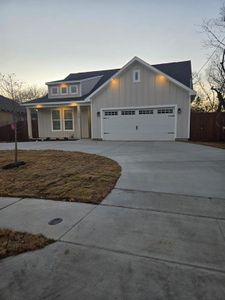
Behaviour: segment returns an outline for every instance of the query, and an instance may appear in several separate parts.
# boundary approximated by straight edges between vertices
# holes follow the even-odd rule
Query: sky
[[[6,74],[15,73],[18,79],[29,84],[41,86],[46,82],[65,78],[70,73],[107,69],[120,68],[135,56],[139,57],[149,63],[153,64],[187,60],[192,60],[192,71],[198,71],[205,62],[212,51],[204,46],[205,37],[201,30],[202,20],[217,17],[224,0],[107,0],[0,0],[0,73]]]

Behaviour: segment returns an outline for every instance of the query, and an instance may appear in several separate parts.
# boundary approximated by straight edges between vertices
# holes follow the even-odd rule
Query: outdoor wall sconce
[[[100,111],[97,112],[97,117],[100,117]]]
[[[177,114],[181,114],[181,108],[178,108],[177,112],[179,113]]]

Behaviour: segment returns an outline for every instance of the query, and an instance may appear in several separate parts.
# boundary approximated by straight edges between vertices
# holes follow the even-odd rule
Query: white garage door
[[[102,138],[105,140],[163,140],[175,140],[175,107],[149,107],[151,108],[119,109],[106,109],[102,110]]]

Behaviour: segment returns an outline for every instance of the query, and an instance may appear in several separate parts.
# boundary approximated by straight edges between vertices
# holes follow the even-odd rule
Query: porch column
[[[77,124],[78,134],[78,138],[81,139],[81,114],[80,105],[77,105]]]
[[[26,108],[27,116],[28,133],[29,140],[30,139],[32,139],[33,138],[32,133],[32,123],[31,114],[31,110],[30,108]]]

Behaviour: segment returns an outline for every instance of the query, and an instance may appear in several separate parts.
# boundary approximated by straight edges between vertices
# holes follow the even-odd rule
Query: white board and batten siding
[[[188,91],[165,78],[164,83],[157,82],[157,74],[138,62],[134,62],[116,78],[116,84],[112,82],[108,84],[93,97],[91,103],[92,127],[92,138],[97,139],[140,140],[173,140],[177,138],[185,139],[189,138],[190,114],[190,96]],[[103,119],[105,110],[118,110],[118,115],[110,116],[113,118]],[[156,109],[161,108],[172,108],[173,112],[170,117],[168,114],[158,114]],[[153,114],[149,115],[140,115],[138,111],[144,108],[147,109],[153,109]],[[140,70],[140,82],[133,82],[133,71]],[[121,110],[135,110],[135,115],[122,115]],[[182,113],[177,114],[178,107]]]
[[[129,108],[107,109],[101,109],[101,136],[103,140],[130,140],[143,141],[147,140],[162,141],[167,141],[174,140],[176,136],[176,105],[169,106],[164,106],[158,107],[158,106],[134,108],[134,107]]]

